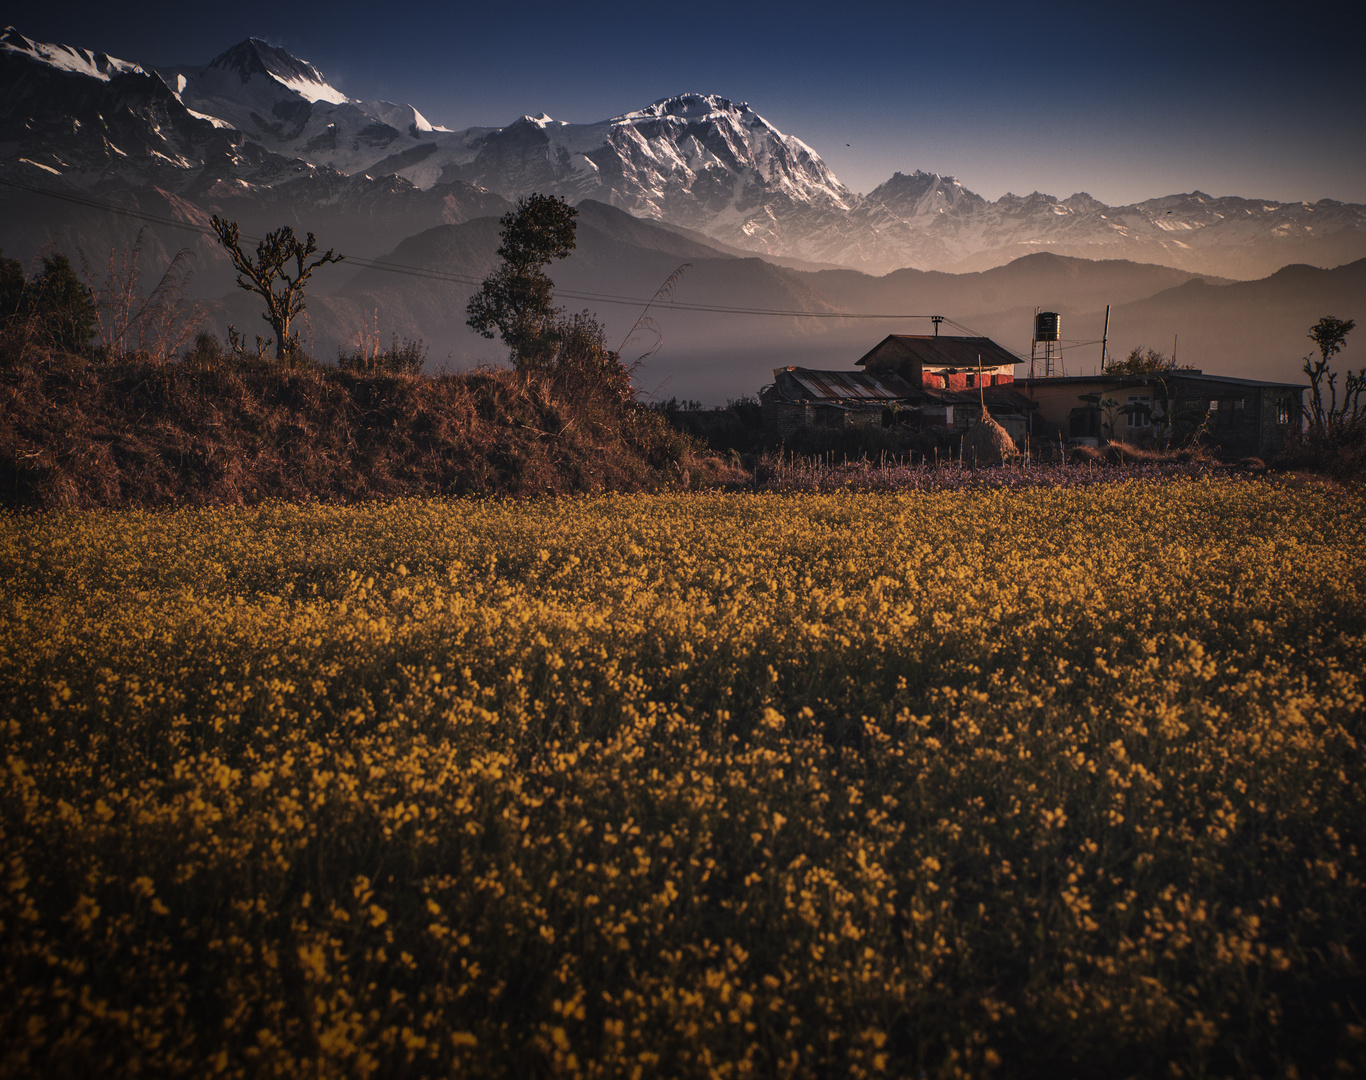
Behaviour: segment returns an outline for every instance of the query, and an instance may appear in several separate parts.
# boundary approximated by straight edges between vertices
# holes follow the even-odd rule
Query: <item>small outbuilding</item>
[[[1207,374],[1197,369],[1133,375],[1092,375],[1023,379],[1016,385],[1037,404],[1036,433],[1055,432],[1070,443],[1095,445],[1108,440],[1139,445],[1181,441],[1198,431],[1206,444],[1229,456],[1273,458],[1300,429],[1305,385]]]

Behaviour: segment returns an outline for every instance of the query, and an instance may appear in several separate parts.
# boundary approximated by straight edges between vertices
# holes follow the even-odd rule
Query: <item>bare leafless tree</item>
[[[263,316],[273,329],[277,360],[288,360],[298,349],[297,335],[290,334],[291,321],[304,309],[304,286],[314,270],[321,265],[339,262],[345,258],[331,249],[314,260],[308,261],[317,249],[314,234],[308,232],[306,241],[298,241],[289,225],[271,232],[257,245],[255,261],[243,252],[237,223],[225,221],[214,215],[212,225],[238,273],[237,283],[240,288],[256,293],[265,301],[267,309]]]

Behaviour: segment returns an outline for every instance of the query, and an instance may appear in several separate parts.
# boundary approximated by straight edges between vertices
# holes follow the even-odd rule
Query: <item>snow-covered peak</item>
[[[815,157],[815,152],[799,139],[785,135],[744,102],[737,103],[715,94],[686,93],[657,100],[646,108],[625,113],[606,122],[617,127],[644,126],[657,130],[659,123],[672,123],[681,128],[718,127],[755,133],[750,137],[769,138]]]
[[[638,119],[655,119],[663,117],[671,117],[687,120],[702,120],[715,118],[719,114],[735,115],[748,113],[754,115],[746,103],[733,103],[726,98],[710,94],[687,93],[658,100],[646,108],[627,113],[617,119],[620,123]]]
[[[381,100],[364,103],[361,107],[366,114],[376,117],[398,130],[425,133],[449,132],[450,128],[434,125],[413,106]]]
[[[523,115],[516,123],[533,126],[542,129],[564,127],[568,126],[568,122],[555,120],[546,113],[542,112],[535,115]]]
[[[34,42],[20,34],[14,26],[8,26],[0,36],[0,51],[25,55],[32,59],[58,69],[106,81],[119,74],[128,73],[142,73],[143,69],[137,64],[111,57],[105,54],[61,44],[53,44]]]
[[[870,208],[882,207],[894,213],[913,215],[971,212],[984,201],[954,177],[917,170],[909,175],[899,172],[864,197],[864,205]]]
[[[227,50],[209,63],[208,70],[235,73],[243,84],[258,76],[268,77],[311,103],[322,101],[333,104],[342,104],[351,101],[346,95],[330,85],[318,70],[307,62],[294,57],[286,51],[257,38],[250,38]]]
[[[897,170],[892,177],[870,193],[870,198],[879,193],[889,196],[918,198],[934,190],[951,190],[966,191],[963,185],[954,176],[947,176],[934,172],[917,170],[908,175]]]
[[[716,94],[686,93],[657,100],[648,107],[620,115],[606,122],[610,141],[624,150],[622,138],[628,131],[646,155],[654,158],[667,172],[682,168],[689,186],[695,173],[722,168],[743,184],[748,175],[772,192],[781,191],[800,201],[828,201],[845,208],[852,204],[852,196],[811,147],[794,137],[784,134],[744,103],[737,103]],[[747,200],[741,192],[736,197]]]

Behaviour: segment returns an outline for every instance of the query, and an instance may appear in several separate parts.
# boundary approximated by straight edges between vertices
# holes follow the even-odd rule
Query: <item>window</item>
[[[1127,426],[1131,429],[1145,429],[1151,426],[1151,417],[1150,412],[1140,411],[1137,407],[1145,407],[1151,410],[1151,397],[1147,395],[1128,395],[1128,405],[1134,408],[1127,415]]]
[[[1288,426],[1291,422],[1292,399],[1285,397],[1281,397],[1277,403],[1277,424],[1280,426]]]
[[[1100,434],[1100,411],[1095,408],[1079,408],[1072,410],[1069,419],[1069,437],[1074,439],[1097,438]]]

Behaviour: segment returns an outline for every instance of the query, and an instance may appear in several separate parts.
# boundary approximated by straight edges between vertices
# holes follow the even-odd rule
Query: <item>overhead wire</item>
[[[962,331],[969,337],[987,339],[989,336],[960,322],[946,317],[943,321],[953,327]],[[1001,346],[997,343],[993,342],[1006,352],[1016,357],[1018,363],[1027,363],[1030,361],[1020,353],[1006,346]]]

